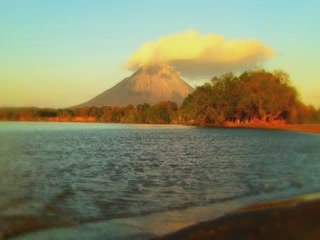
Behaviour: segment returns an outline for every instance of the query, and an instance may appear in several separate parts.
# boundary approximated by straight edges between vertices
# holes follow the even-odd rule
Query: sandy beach
[[[320,134],[320,124],[296,124],[276,123],[270,123],[256,122],[254,123],[242,123],[238,124],[234,123],[227,123],[225,124],[225,128],[239,128],[258,129],[262,129],[279,130],[283,130],[290,131],[307,133]],[[206,127],[214,127],[209,125],[207,126],[203,126]]]
[[[282,239],[295,239],[314,240],[319,239],[320,233],[320,200],[316,199],[304,201],[304,200],[293,199],[280,202],[267,203],[254,205],[224,216],[215,220],[199,223],[176,232],[159,238],[152,238],[155,240],[220,240],[238,239],[236,240],[259,239]]]
[[[309,133],[320,134],[320,125],[318,124],[289,124],[282,127],[276,129],[293,131]]]
[[[10,223],[7,218],[1,225],[0,232],[0,239],[15,238],[23,240],[26,239],[62,239],[67,237],[67,239],[79,239],[81,236],[84,239],[109,239],[102,236],[113,236],[112,239],[133,240],[145,240],[149,239],[156,240],[228,240],[235,239],[239,240],[256,239],[290,239],[301,239],[314,240],[319,239],[320,233],[320,198],[319,194],[314,194],[272,202],[268,201],[251,205],[230,212],[212,220],[207,220],[191,225],[181,222],[180,228],[173,226],[170,232],[169,222],[165,223],[167,215],[159,215],[155,214],[148,217],[121,219],[110,221],[103,221],[83,223],[77,222],[68,222],[53,218],[36,219],[23,217],[17,218],[12,218]],[[192,215],[192,211],[187,211],[185,217]],[[178,214],[172,212],[171,215]]]

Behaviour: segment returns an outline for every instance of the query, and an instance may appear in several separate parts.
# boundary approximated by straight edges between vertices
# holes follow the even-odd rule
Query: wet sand
[[[165,214],[161,213],[138,217],[123,219],[116,219],[109,221],[103,221],[83,223],[69,221],[64,221],[54,218],[32,218],[28,217],[5,219],[0,223],[0,234],[0,239],[5,239],[13,237],[20,240],[68,239],[72,240],[79,239],[91,239],[98,240],[102,239],[143,240],[151,239],[156,240],[206,240],[210,239],[217,240],[228,240],[234,239],[238,240],[270,239],[274,240],[293,239],[306,239],[308,240],[319,239],[320,233],[320,194],[315,194],[273,202],[264,202],[235,210],[239,204],[230,202],[227,208],[229,213],[219,214],[227,211],[222,209],[226,203],[222,203],[210,212],[210,207],[204,207],[200,212],[199,209],[187,210],[185,213],[178,211],[169,212]],[[199,212],[205,220],[193,219],[192,216],[196,216],[200,217]]]
[[[320,199],[315,200],[302,201],[298,200],[290,200],[279,202],[259,204],[244,208],[234,213],[226,215],[217,219],[205,222],[199,223],[163,237],[153,238],[155,240],[228,240],[235,239],[239,240],[258,239],[287,240],[294,239],[313,240],[320,239]]]
[[[40,230],[44,229],[64,227],[70,227],[78,225],[76,222],[61,220],[55,217],[43,217],[29,216],[27,215],[23,216],[9,216],[0,218],[0,239],[4,239],[16,236],[23,234]]]

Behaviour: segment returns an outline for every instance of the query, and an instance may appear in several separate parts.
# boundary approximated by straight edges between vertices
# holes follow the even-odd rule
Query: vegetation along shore
[[[40,121],[63,122],[86,122],[121,123],[176,124],[174,123],[208,127],[212,126],[217,127],[240,127],[271,128],[312,132],[319,132],[319,126],[310,124],[320,123],[320,109],[317,109],[313,106],[304,104],[300,99],[298,92],[295,87],[291,85],[288,74],[282,71],[269,72],[264,70],[257,70],[255,71],[247,71],[238,76],[230,73],[217,77],[212,78],[210,82],[198,87],[184,99],[183,103],[179,107],[175,102],[169,101],[164,101],[154,105],[146,103],[136,105],[120,106],[88,107],[75,107],[60,109],[27,107],[21,108],[6,107],[0,108],[0,120],[5,121]],[[298,124],[309,124],[302,127]]]

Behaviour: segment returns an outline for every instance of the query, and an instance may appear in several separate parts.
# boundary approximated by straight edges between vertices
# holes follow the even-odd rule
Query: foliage
[[[160,123],[158,124],[171,123],[176,118],[178,111],[178,107],[176,103],[169,101],[165,101],[151,107],[149,104],[140,104],[136,106],[130,105],[123,107],[111,107],[107,106],[99,108],[95,107],[88,107],[64,109],[50,109],[28,108],[4,108],[0,109],[0,120],[23,121],[50,121],[95,122],[125,123]]]
[[[297,92],[295,88],[291,86],[288,74],[281,71],[276,71],[272,73],[262,70],[246,72],[237,77],[231,73],[226,74],[219,77],[214,77],[211,82],[199,87],[184,100],[181,109],[181,117],[185,122],[200,125],[213,124],[218,125],[222,125],[228,122],[248,122],[255,121],[272,122],[276,120],[284,120],[290,122],[316,122],[320,120],[319,115],[319,111],[316,111],[312,106],[307,107],[299,100]]]
[[[154,123],[158,124],[175,123],[180,123],[200,125],[223,125],[227,123],[254,122],[254,121],[271,122],[278,120],[285,121],[292,123],[313,123],[320,122],[320,109],[316,109],[312,106],[307,106],[300,101],[296,90],[290,83],[289,75],[281,71],[269,72],[262,70],[247,71],[238,76],[231,73],[225,74],[219,77],[213,77],[210,82],[196,88],[194,92],[185,98],[180,109],[175,102],[167,101],[161,102],[153,106],[146,103],[135,106],[131,105],[123,107],[113,107],[107,106],[99,108],[95,107],[67,108],[68,109],[30,108],[0,108],[0,120],[25,121],[60,121],[93,122],[132,123]]]

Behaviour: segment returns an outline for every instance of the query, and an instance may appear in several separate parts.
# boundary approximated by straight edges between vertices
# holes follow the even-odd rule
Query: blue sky
[[[261,66],[269,69],[283,69],[289,73],[293,83],[298,89],[305,102],[320,106],[320,88],[317,65],[320,60],[320,28],[319,1],[311,0],[307,2],[299,1],[245,1],[209,1],[203,0],[191,1],[141,0],[137,1],[67,0],[0,0],[0,106],[22,106],[65,107],[83,102],[112,86],[131,73],[123,67],[132,54],[147,42],[155,41],[163,37],[191,30],[203,35],[210,33],[221,35],[228,39],[257,39],[277,52],[275,57]],[[193,87],[201,82],[187,79]]]

